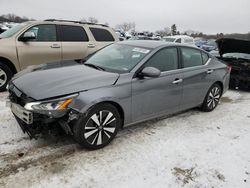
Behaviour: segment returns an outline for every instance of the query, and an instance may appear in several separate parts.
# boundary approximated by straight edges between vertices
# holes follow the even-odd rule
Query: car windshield
[[[222,57],[227,58],[235,58],[240,59],[238,58],[250,60],[250,54],[240,53],[227,53],[222,55],[224,56]]]
[[[150,51],[150,49],[121,44],[113,44],[108,46],[97,52],[86,61],[85,64],[86,65],[101,69],[107,71],[121,73],[125,73],[131,71]]]
[[[177,39],[175,38],[164,38],[163,40],[167,42],[173,42]]]
[[[26,23],[23,23],[19,24],[15,26],[14,26],[10,29],[6,31],[1,34],[0,33],[0,38],[7,38],[11,37],[17,33],[21,29],[28,24]]]

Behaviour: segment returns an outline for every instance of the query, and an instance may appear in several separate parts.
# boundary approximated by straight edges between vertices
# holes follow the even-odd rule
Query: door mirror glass
[[[141,74],[140,75],[144,77],[150,77],[154,78],[159,77],[161,73],[159,69],[152,67],[145,67],[141,72]]]
[[[34,32],[28,31],[26,32],[25,32],[22,38],[22,42],[23,41],[33,40],[36,39],[36,36]]]

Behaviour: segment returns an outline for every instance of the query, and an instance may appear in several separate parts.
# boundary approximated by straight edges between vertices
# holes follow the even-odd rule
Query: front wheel
[[[201,110],[207,112],[213,111],[217,106],[220,100],[222,93],[222,89],[220,85],[216,83],[212,85],[209,90],[207,94],[201,107]]]
[[[113,105],[106,103],[102,104],[100,104],[95,106],[88,111],[86,116],[82,116],[75,124],[73,128],[73,133],[74,137],[78,143],[86,148],[91,149],[99,149],[105,146],[111,142],[113,140],[121,126],[121,120],[120,115],[117,109]]]
[[[6,87],[13,74],[12,73],[8,66],[0,62],[0,92],[5,91],[6,89]]]

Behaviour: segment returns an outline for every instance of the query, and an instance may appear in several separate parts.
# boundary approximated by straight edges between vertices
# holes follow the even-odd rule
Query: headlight
[[[48,111],[63,110],[67,109],[68,106],[77,95],[77,94],[73,95],[72,95],[61,98],[45,101],[36,102],[26,103],[27,104],[23,107],[26,109],[31,111],[33,110],[44,111]]]

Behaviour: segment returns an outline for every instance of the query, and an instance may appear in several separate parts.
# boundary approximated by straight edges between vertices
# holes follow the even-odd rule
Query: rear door
[[[21,69],[23,69],[30,65],[40,64],[45,63],[47,63],[55,61],[60,61],[62,57],[61,56],[61,43],[62,42],[58,41],[57,30],[56,25],[52,24],[39,24],[41,25],[37,25],[33,26],[20,35],[16,42],[17,50],[19,60]],[[19,40],[19,38],[26,32],[33,32],[37,38],[35,39],[24,42]]]
[[[85,58],[90,52],[88,48],[89,43],[90,44],[88,35],[87,34],[83,26],[64,25],[60,25],[60,39],[62,42],[62,59],[65,60],[76,60]],[[95,49],[96,48],[92,49],[95,50]]]
[[[161,71],[161,75],[156,78],[151,78],[147,77],[143,78],[139,78],[137,77],[132,80],[132,117],[133,121],[138,121],[142,120],[163,114],[167,114],[172,113],[179,111],[180,104],[182,93],[182,75],[178,65],[178,57],[177,48],[172,47],[168,48],[162,49],[154,54],[146,63],[143,67],[155,67]]]
[[[213,69],[209,67],[208,62],[209,64],[209,56],[205,53],[197,49],[186,47],[181,47],[181,53],[183,72],[183,95],[181,104],[181,108],[182,110],[194,107],[199,105],[202,103],[209,88],[212,84],[214,79],[213,78]]]

